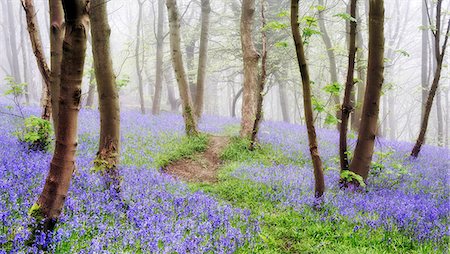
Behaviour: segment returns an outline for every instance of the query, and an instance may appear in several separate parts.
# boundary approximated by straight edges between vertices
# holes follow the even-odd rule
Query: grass
[[[395,229],[389,230],[379,229],[375,230],[365,227],[354,230],[358,225],[343,218],[330,221],[329,216],[336,216],[332,211],[334,207],[326,207],[320,211],[316,211],[309,207],[305,207],[304,211],[300,213],[290,208],[268,199],[267,195],[274,191],[268,186],[247,180],[243,180],[232,177],[231,173],[239,167],[252,163],[303,163],[305,160],[291,161],[279,152],[266,145],[258,146],[253,152],[247,149],[248,141],[237,138],[232,138],[231,142],[223,152],[222,158],[225,162],[219,176],[219,182],[214,184],[198,183],[189,184],[193,191],[201,190],[237,207],[249,209],[254,217],[261,221],[261,233],[256,237],[254,246],[246,246],[238,250],[238,253],[379,253],[429,253],[444,252],[445,245],[441,250],[434,249],[434,245],[429,242],[419,243]]]

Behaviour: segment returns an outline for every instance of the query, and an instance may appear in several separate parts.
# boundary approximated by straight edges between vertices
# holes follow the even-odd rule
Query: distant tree
[[[38,199],[29,212],[31,216],[40,221],[42,220],[42,224],[35,225],[37,230],[45,232],[53,231],[56,223],[62,211],[67,195],[75,165],[75,156],[77,145],[77,135],[78,113],[80,108],[81,88],[86,47],[88,23],[87,6],[87,0],[63,0],[66,24],[66,31],[64,40],[63,53],[61,68],[61,85],[59,105],[59,122],[55,149],[43,190]],[[40,244],[37,240],[35,244]]]
[[[140,56],[143,55],[140,48],[141,48],[141,42],[142,25],[143,7],[145,0],[138,0],[138,19],[136,31],[135,55],[135,60],[136,70],[138,78],[138,89],[139,95],[140,109],[142,114],[145,114],[144,87],[142,74],[143,68],[143,62],[141,66]]]
[[[336,57],[334,52],[335,48],[332,43],[325,24],[325,18],[324,14],[325,10],[325,6],[323,0],[319,0],[318,3],[321,7],[319,8],[318,15],[319,16],[318,21],[320,32],[321,37],[325,45],[329,63],[330,73],[330,79],[331,83],[339,84],[337,70]],[[337,119],[340,120],[342,113],[340,107],[340,99],[339,94],[333,94],[332,96],[333,98],[335,113]],[[339,129],[340,121],[338,121],[337,126],[338,131]]]
[[[166,4],[168,11],[169,24],[170,34],[170,46],[173,68],[175,72],[179,90],[182,104],[182,113],[184,118],[185,124],[185,131],[188,136],[194,136],[198,134],[197,120],[194,113],[193,106],[191,96],[189,89],[189,84],[184,66],[181,51],[180,40],[180,23],[177,5],[176,0],[167,0]]]
[[[252,29],[255,11],[255,0],[243,0],[242,3],[241,19],[240,23],[241,39],[242,50],[243,54],[244,74],[242,110],[241,128],[240,135],[244,138],[251,139],[256,115],[256,104],[258,87],[258,63],[260,56],[255,48],[252,35]]]
[[[412,157],[416,158],[419,154],[422,146],[425,141],[426,132],[427,132],[429,118],[434,98],[436,94],[439,84],[445,53],[447,46],[450,29],[450,19],[449,19],[445,35],[444,36],[444,41],[441,48],[440,40],[441,32],[442,32],[441,25],[442,0],[438,0],[436,7],[436,27],[434,32],[433,30],[434,40],[434,46],[435,54],[437,58],[437,64],[434,75],[433,81],[430,88],[421,124],[420,131],[419,135],[413,148],[411,154]]]
[[[348,66],[346,82],[343,102],[341,110],[340,139],[339,147],[340,156],[340,160],[341,170],[349,170],[349,165],[347,151],[347,137],[348,125],[350,114],[353,110],[353,104],[352,106],[351,96],[353,92],[354,80],[355,61],[357,48],[356,47],[356,33],[357,27],[356,16],[357,0],[350,0],[350,18],[349,22],[350,28],[348,50],[349,48],[348,62]]]
[[[38,68],[40,72],[44,82],[42,94],[41,103],[42,107],[41,118],[49,121],[52,113],[51,100],[50,68],[49,70],[45,57],[45,55],[42,44],[40,31],[38,22],[36,16],[36,11],[34,5],[34,0],[22,0],[22,5],[24,10],[26,14],[27,26],[33,51],[35,55],[37,63]]]
[[[94,61],[94,67],[98,93],[100,116],[100,132],[99,149],[95,161],[96,169],[100,171],[107,178],[106,185],[107,188],[113,187],[117,195],[121,192],[121,181],[119,171],[117,165],[119,163],[120,145],[120,120],[119,97],[117,89],[115,77],[112,65],[112,61],[110,49],[110,37],[111,31],[108,20],[107,11],[107,0],[98,0],[91,3],[90,8],[90,14],[92,41],[92,49]]]
[[[156,45],[156,52],[155,85],[155,89],[153,98],[152,111],[152,115],[157,115],[160,113],[161,95],[162,91],[163,69],[164,44],[164,0],[158,0],[158,13],[157,22]]]
[[[199,58],[197,76],[197,80],[195,96],[195,115],[200,118],[203,111],[204,97],[204,87],[206,72],[207,62],[208,40],[209,32],[210,20],[209,16],[211,11],[210,2],[209,0],[201,0],[201,34],[200,39]]]
[[[303,41],[300,32],[299,25],[298,4],[299,0],[291,0],[291,27],[296,50],[298,63],[302,80],[303,94],[304,110],[306,121],[308,136],[310,152],[314,168],[315,188],[314,194],[317,202],[319,201],[318,205],[320,205],[322,196],[323,196],[325,189],[324,177],[322,163],[319,153],[313,115],[312,102],[311,83],[303,45]]]
[[[51,96],[52,109],[53,123],[55,132],[55,136],[57,136],[58,126],[59,104],[60,87],[61,77],[61,67],[62,55],[63,41],[65,33],[64,18],[64,13],[62,4],[62,0],[49,0],[50,20],[50,50],[51,54],[50,63],[51,75],[50,79],[51,89],[50,88]]]
[[[362,177],[364,181],[367,179],[373,154],[375,137],[377,133],[377,126],[379,111],[379,107],[381,92],[383,84],[384,60],[384,0],[370,0],[369,21],[369,50],[368,63],[367,82],[362,112],[361,123],[359,130],[357,143],[352,161],[350,165],[350,171]],[[362,184],[358,181],[354,181],[355,185]]]

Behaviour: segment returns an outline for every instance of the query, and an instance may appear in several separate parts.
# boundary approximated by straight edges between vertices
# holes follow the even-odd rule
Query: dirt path
[[[218,170],[221,165],[220,154],[229,142],[229,137],[223,136],[210,136],[208,148],[204,152],[196,154],[191,158],[182,159],[172,163],[163,169],[163,172],[170,174],[181,180],[192,182],[204,182],[213,183],[218,181]]]

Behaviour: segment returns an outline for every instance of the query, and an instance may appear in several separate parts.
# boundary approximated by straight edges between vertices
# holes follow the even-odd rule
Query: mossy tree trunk
[[[94,67],[98,93],[100,116],[100,135],[99,148],[95,162],[97,167],[107,179],[106,184],[108,188],[112,187],[118,195],[121,191],[121,179],[118,169],[120,146],[120,120],[119,97],[116,85],[115,77],[112,65],[112,60],[110,50],[110,37],[111,31],[108,20],[107,11],[107,0],[98,0],[92,2],[90,8],[90,14],[92,41],[92,47],[94,63]]]
[[[196,119],[191,96],[189,89],[189,84],[183,62],[181,51],[180,41],[181,41],[179,28],[180,28],[179,14],[177,5],[176,0],[167,0],[166,4],[168,11],[169,24],[170,34],[170,48],[172,60],[173,68],[175,72],[181,99],[182,103],[182,112],[185,123],[185,131],[188,136],[194,136],[198,134],[197,119]]]
[[[314,168],[315,188],[315,197],[320,203],[325,190],[325,186],[322,162],[320,157],[314,124],[313,112],[312,105],[311,83],[303,45],[303,41],[301,36],[299,27],[298,4],[299,0],[291,0],[291,27],[296,50],[298,63],[302,80],[303,94],[304,110],[307,128],[310,152]]]
[[[55,149],[43,190],[34,206],[30,212],[34,217],[43,219],[42,224],[38,227],[45,232],[52,231],[62,211],[64,203],[67,197],[69,187],[75,165],[75,155],[77,147],[77,126],[81,95],[81,86],[83,75],[83,69],[85,57],[88,24],[87,3],[85,0],[62,0],[66,23],[66,32],[63,45],[63,54],[61,67],[61,83],[58,120],[59,118],[58,132]]]

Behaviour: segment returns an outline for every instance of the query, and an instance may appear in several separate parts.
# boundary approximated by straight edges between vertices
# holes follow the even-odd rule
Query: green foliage
[[[128,75],[124,74],[125,75],[121,75],[123,76],[116,79],[116,86],[118,90],[122,89],[127,86],[130,82],[130,77]]]
[[[347,170],[343,170],[340,175],[340,177],[343,181],[348,183],[352,182],[356,182],[362,187],[366,187],[366,185],[362,177],[359,175],[351,171]]]
[[[325,119],[325,124],[328,125],[336,125],[340,122],[338,118],[334,115],[329,113],[327,113],[327,115]]]
[[[155,162],[156,165],[163,168],[175,161],[192,156],[196,153],[205,151],[208,145],[209,137],[205,134],[201,134],[194,136],[184,136],[181,140],[181,142],[171,143],[166,152],[160,153],[156,155]]]
[[[346,21],[357,22],[357,20],[349,14],[347,13],[339,13],[333,16],[338,17]]]
[[[319,11],[323,11],[327,8],[326,7],[322,5],[318,5],[314,7]]]
[[[18,138],[20,142],[27,144],[28,148],[32,150],[47,151],[49,150],[52,140],[53,130],[50,122],[35,116],[27,117],[24,122],[24,126],[18,131],[14,132],[14,135]]]
[[[400,49],[396,50],[395,49],[395,53],[401,54],[401,55],[406,57],[410,57],[410,55],[407,51]]]
[[[8,76],[4,78],[7,83],[8,88],[4,93],[4,95],[12,95],[15,97],[17,97],[25,94],[25,87],[28,85],[25,83],[17,83],[12,76]]]
[[[324,91],[332,95],[340,95],[343,89],[343,85],[337,82],[334,82],[327,85],[323,88]]]
[[[312,99],[312,105],[314,110],[320,113],[325,111],[326,105],[325,107],[325,103],[316,97],[313,96]]]
[[[37,220],[38,221],[43,219],[41,208],[39,204],[35,203],[33,205],[28,212],[28,216],[29,216]]]
[[[286,41],[278,41],[280,42],[275,42],[275,47],[280,48],[287,48],[289,45],[290,44]]]
[[[288,28],[288,24],[282,22],[276,21],[270,21],[263,27],[263,31],[272,30],[274,31],[281,30]]]

